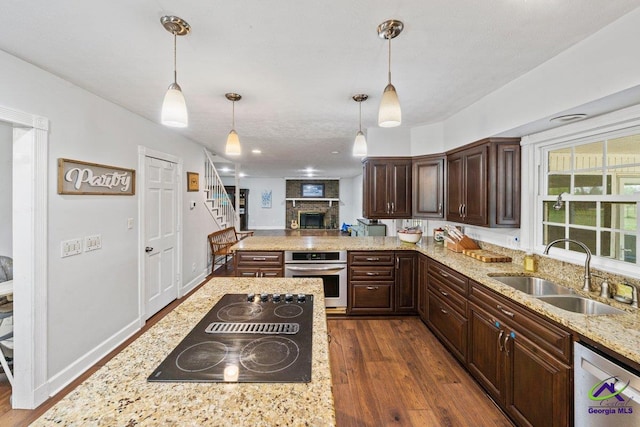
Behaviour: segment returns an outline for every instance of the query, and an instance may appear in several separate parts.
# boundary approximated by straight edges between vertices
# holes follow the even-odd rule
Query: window
[[[580,241],[587,245],[595,256],[630,264],[638,264],[638,207],[640,203],[640,127],[546,146],[541,149],[544,174],[541,181],[542,227],[542,243],[546,244],[556,239],[567,238]],[[566,243],[563,247],[570,251],[583,252],[577,245]]]

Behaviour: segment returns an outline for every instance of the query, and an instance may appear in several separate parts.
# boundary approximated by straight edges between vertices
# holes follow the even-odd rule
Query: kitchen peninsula
[[[333,251],[337,250],[354,251],[411,251],[420,253],[462,274],[472,280],[512,300],[574,332],[574,338],[581,336],[612,350],[633,362],[640,364],[640,310],[609,300],[605,302],[611,305],[626,310],[628,314],[618,315],[587,315],[569,312],[545,303],[534,297],[519,291],[490,277],[501,275],[526,275],[520,263],[485,263],[465,255],[447,250],[443,244],[434,242],[432,238],[424,238],[417,244],[403,243],[396,237],[296,236],[254,236],[243,240],[234,246],[231,250],[256,252],[277,251]],[[582,285],[583,267],[564,263],[545,256],[536,276],[545,277],[560,284],[573,288],[577,293],[599,301],[606,301],[598,297],[598,292],[583,293],[580,289]],[[513,255],[514,260],[518,259],[517,251],[505,249],[506,254]]]
[[[326,319],[321,281],[317,279],[269,279],[213,278],[182,303],[32,424],[36,426],[55,425],[90,425],[95,426],[136,425],[155,426],[178,425],[291,426],[335,426],[335,417],[331,387]],[[314,295],[312,350],[312,377],[309,383],[235,383],[147,382],[147,378],[153,371],[214,305],[225,294],[264,293],[304,293]]]

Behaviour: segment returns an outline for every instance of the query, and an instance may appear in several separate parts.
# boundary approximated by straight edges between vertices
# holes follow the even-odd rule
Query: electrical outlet
[[[195,272],[196,270],[196,265],[195,261],[192,265],[192,272]]]
[[[61,256],[62,258],[71,256],[76,255],[82,253],[82,239],[74,239],[63,241],[61,243]]]
[[[132,218],[128,218],[127,221],[127,229],[132,229],[134,225],[134,219]]]
[[[101,249],[101,235],[95,235],[93,236],[89,236],[85,237],[85,252]]]

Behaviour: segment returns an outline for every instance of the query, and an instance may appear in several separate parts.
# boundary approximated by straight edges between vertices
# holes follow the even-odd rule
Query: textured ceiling
[[[359,92],[371,96],[363,105],[363,129],[376,126],[378,103],[387,78],[387,42],[377,37],[376,26],[391,17],[405,22],[404,32],[392,42],[392,79],[401,99],[404,126],[408,127],[441,121],[547,60],[640,5],[640,0],[396,0],[294,0],[209,0],[115,0],[93,1],[63,0],[1,0],[0,11],[6,25],[0,26],[0,48],[155,122],[159,122],[161,101],[172,78],[173,39],[159,22],[161,16],[173,14],[187,20],[193,29],[190,35],[178,38],[178,79],[188,103],[190,126],[177,131],[224,157],[224,144],[231,125],[231,104],[223,94],[235,91],[244,97],[236,105],[236,127],[243,149],[243,155],[232,159],[248,177],[304,177],[306,168],[312,167],[316,176],[347,177],[360,173],[360,161],[350,155],[358,123],[358,106],[350,97]],[[262,154],[251,154],[251,149],[262,149]]]

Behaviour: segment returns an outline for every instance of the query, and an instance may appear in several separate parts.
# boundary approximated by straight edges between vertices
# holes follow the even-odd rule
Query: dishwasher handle
[[[594,365],[587,360],[582,357],[581,363],[581,367],[601,381],[602,382],[593,387],[595,388],[598,385],[607,380],[613,378],[617,378],[616,376],[607,373],[598,367]],[[629,382],[625,383],[621,381],[616,381],[614,385],[614,389],[623,395],[635,402],[640,402],[640,392],[629,385]]]

